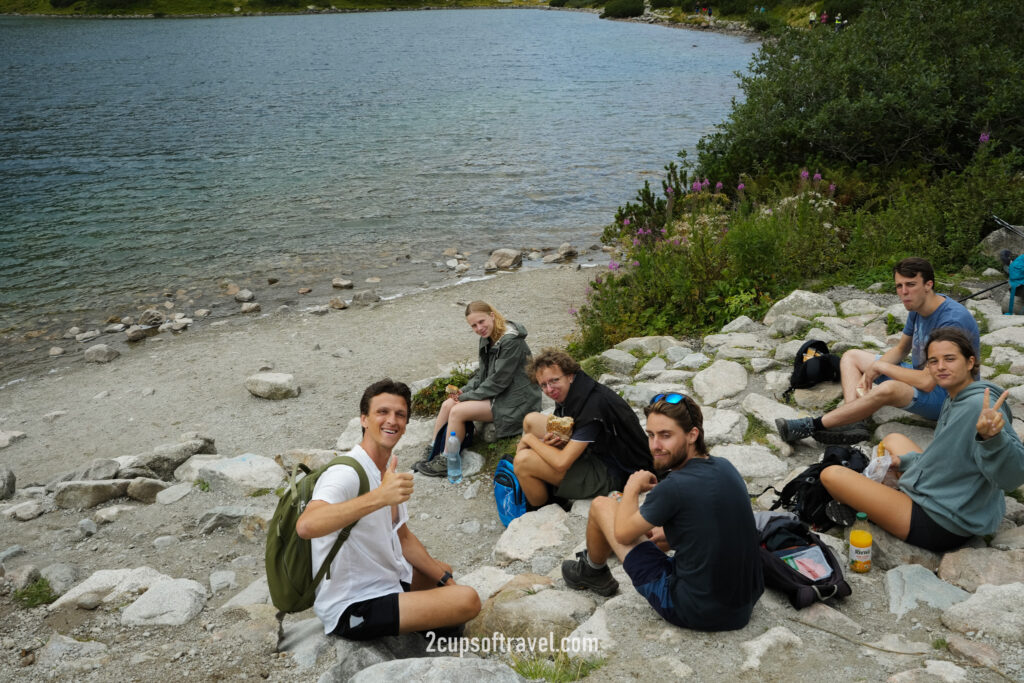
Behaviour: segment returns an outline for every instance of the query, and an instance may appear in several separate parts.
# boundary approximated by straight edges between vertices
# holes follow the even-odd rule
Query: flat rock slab
[[[899,617],[916,608],[921,602],[934,608],[945,609],[970,597],[969,593],[938,578],[930,571],[919,565],[913,564],[894,568],[886,573],[886,588],[889,599],[889,611]]]
[[[748,380],[748,374],[745,368],[738,363],[728,360],[716,360],[712,365],[697,373],[692,381],[694,391],[699,395],[703,404],[712,404],[724,398],[735,396],[747,388]]]
[[[1001,586],[981,585],[973,596],[946,609],[942,615],[942,622],[949,628],[963,633],[972,632],[983,632],[988,635],[1013,642],[1024,643],[1024,583],[1014,583]]]
[[[789,467],[777,457],[766,447],[759,445],[734,444],[716,446],[710,449],[710,454],[727,460],[732,463],[744,478],[776,478],[785,474]]]
[[[57,600],[46,607],[50,611],[65,607],[78,607],[88,609],[93,609],[100,604],[114,604],[133,598],[141,592],[145,591],[156,582],[170,580],[171,578],[149,567],[140,567],[133,569],[98,570],[82,582],[73,587]]]
[[[207,591],[203,585],[191,579],[166,579],[151,585],[149,589],[122,612],[121,623],[125,626],[169,625],[182,625],[190,621],[203,609],[207,596]]]
[[[246,453],[239,456],[210,461],[199,468],[197,478],[204,480],[215,490],[237,487],[254,489],[272,488],[280,484],[285,477],[285,470],[270,458],[250,453]]]

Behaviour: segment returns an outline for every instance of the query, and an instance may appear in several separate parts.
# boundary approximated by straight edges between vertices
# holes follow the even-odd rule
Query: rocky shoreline
[[[152,289],[149,293],[129,300],[113,296],[99,308],[56,312],[37,310],[31,319],[0,333],[0,386],[80,361],[91,344],[105,344],[123,353],[144,334],[136,330],[128,333],[133,324],[144,323],[147,338],[158,331],[167,335],[192,334],[211,325],[228,324],[238,317],[255,318],[287,310],[341,310],[350,305],[390,299],[488,277],[500,271],[542,269],[569,263],[589,267],[606,264],[609,258],[593,237],[593,242],[493,250],[499,254],[517,253],[494,264],[490,253],[450,247],[434,255],[386,251],[354,261],[360,265],[336,265],[300,259],[298,264],[258,269],[241,277],[204,279],[194,284]],[[251,296],[237,297],[240,291],[249,291]]]
[[[433,553],[454,565],[457,581],[474,586],[488,603],[467,634],[492,645],[494,632],[523,640],[523,650],[488,656],[447,656],[418,635],[359,645],[324,637],[319,622],[308,613],[280,617],[268,603],[262,568],[263,534],[283,472],[295,462],[320,462],[359,439],[354,394],[380,374],[425,381],[453,362],[472,358],[471,340],[460,311],[468,298],[488,298],[511,318],[528,326],[532,348],[563,342],[572,325],[566,309],[581,299],[588,274],[566,267],[509,275],[346,311],[343,315],[282,314],[255,325],[218,328],[175,344],[152,344],[107,364],[82,365],[0,390],[2,497],[0,504],[0,616],[6,625],[0,644],[0,675],[6,680],[150,680],[156,677],[333,681],[436,677],[443,680],[519,679],[507,664],[536,655],[538,639],[595,644],[602,662],[589,676],[596,681],[649,677],[652,665],[663,675],[690,680],[790,680],[992,681],[1024,679],[1024,504],[1007,496],[1007,514],[997,534],[944,556],[919,550],[875,529],[874,570],[848,576],[853,596],[796,612],[781,595],[767,590],[745,629],[712,635],[670,627],[650,610],[615,565],[621,593],[607,600],[565,589],[558,565],[582,545],[589,501],[578,501],[568,513],[553,505],[522,517],[505,530],[498,524],[484,458],[468,455],[462,485],[416,476],[410,525]],[[795,291],[758,322],[742,316],[715,334],[690,342],[664,337],[631,339],[602,354],[603,379],[639,409],[657,391],[686,391],[706,409],[706,439],[714,454],[732,460],[755,494],[820,458],[822,448],[808,441],[789,447],[770,428],[776,418],[818,411],[840,393],[836,384],[795,392],[795,406],[779,402],[796,348],[807,338],[824,339],[832,349],[888,345],[887,321],[906,314],[892,295],[843,288],[824,295]],[[970,302],[992,349],[982,373],[1009,387],[1014,415],[1024,415],[1024,316],[1004,316],[993,299]],[[267,368],[293,377],[297,396],[277,400],[254,398],[244,379]],[[877,414],[873,442],[894,430],[926,443],[932,428],[894,410]],[[429,420],[414,420],[397,450],[400,470],[411,466],[430,437]],[[47,606],[21,607],[12,595],[43,575],[61,597]],[[828,534],[825,541],[845,557],[843,539]]]

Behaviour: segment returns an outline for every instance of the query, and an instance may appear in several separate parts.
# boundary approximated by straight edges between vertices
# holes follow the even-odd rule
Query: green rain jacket
[[[541,389],[531,382],[524,369],[532,354],[526,342],[527,331],[522,325],[506,320],[507,332],[494,343],[488,338],[481,338],[479,344],[479,366],[475,375],[463,389],[459,400],[492,400],[492,410],[497,437],[502,438],[522,433],[522,420],[527,413],[541,411]]]

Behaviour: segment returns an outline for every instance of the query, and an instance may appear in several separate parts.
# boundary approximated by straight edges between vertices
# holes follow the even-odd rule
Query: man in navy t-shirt
[[[648,442],[656,470],[669,473],[660,483],[652,473],[640,470],[629,477],[619,502],[607,497],[594,498],[590,509],[586,536],[587,548],[562,564],[562,575],[568,587],[586,588],[608,597],[619,588],[606,563],[613,551],[622,563],[636,590],[645,597],[658,614],[674,625],[705,631],[734,630],[746,625],[764,586],[755,525],[745,483],[730,461],[708,455],[704,442],[702,412],[695,402],[682,394],[658,394],[646,409]],[[639,495],[648,491],[644,504],[639,506]],[[662,548],[675,549],[670,558]]]
[[[870,433],[863,421],[884,406],[898,407],[931,420],[936,420],[947,395],[925,368],[925,346],[932,330],[944,327],[957,327],[968,335],[975,349],[975,358],[980,358],[980,334],[976,321],[968,310],[958,302],[934,291],[934,273],[931,265],[926,259],[912,257],[901,260],[894,268],[896,292],[909,314],[899,343],[880,356],[871,351],[854,349],[843,354],[840,366],[844,401],[839,407],[818,418],[776,419],[776,425],[782,439],[790,443],[811,436],[823,444],[850,444],[869,439]],[[903,361],[909,353],[911,363]]]

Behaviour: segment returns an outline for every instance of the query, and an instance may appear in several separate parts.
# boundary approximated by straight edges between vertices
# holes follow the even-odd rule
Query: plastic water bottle
[[[462,461],[460,452],[461,444],[454,431],[452,431],[446,441],[444,451],[444,455],[446,459],[448,478],[449,482],[456,484],[462,482]]]
[[[866,513],[858,512],[856,516],[856,521],[852,527],[849,536],[850,568],[853,572],[864,573],[870,571],[871,565],[872,536],[868,523]]]

